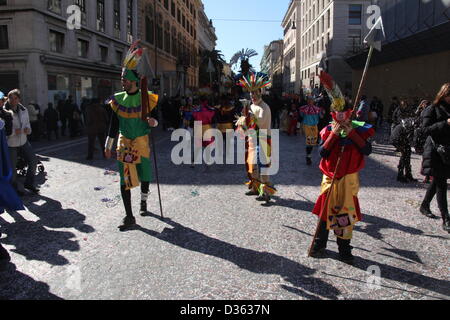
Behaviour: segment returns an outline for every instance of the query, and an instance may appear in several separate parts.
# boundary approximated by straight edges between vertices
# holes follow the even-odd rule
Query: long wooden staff
[[[142,112],[141,119],[146,122],[148,121],[147,119],[150,113],[149,106],[148,83],[148,78],[145,76],[141,78],[141,98]],[[157,162],[156,151],[156,146],[153,134],[150,134],[151,138],[151,142],[153,154],[154,159],[155,173],[157,184],[159,200],[160,208],[161,218],[164,219],[161,196],[159,178]]]
[[[327,193],[325,200],[325,204],[322,208],[321,213],[319,216],[318,222],[314,236],[310,247],[308,251],[308,256],[312,257],[311,256],[314,245],[320,229],[321,220],[321,216],[324,214],[324,210],[327,210],[329,202],[329,200],[331,192],[336,180],[336,175],[339,169],[341,161],[345,146],[342,146],[340,150],[340,154],[339,154],[334,174],[332,180],[331,185]]]

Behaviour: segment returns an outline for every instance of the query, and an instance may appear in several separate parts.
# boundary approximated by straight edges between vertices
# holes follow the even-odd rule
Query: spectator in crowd
[[[69,96],[68,99],[65,104],[65,109],[69,123],[69,125],[70,137],[73,138],[80,134],[81,129],[80,128],[81,117],[81,113],[76,104],[73,100],[73,96]]]
[[[61,123],[61,136],[65,136],[67,125],[68,118],[68,114],[65,105],[66,107],[65,101],[61,100],[59,100],[57,106],[57,110],[59,114],[59,119]]]
[[[370,105],[370,109],[371,111],[376,113],[377,116],[374,125],[375,130],[379,127],[381,127],[384,119],[383,112],[384,114],[384,106],[380,99],[378,97],[374,96],[372,101]]]
[[[391,105],[390,106],[388,112],[387,121],[390,125],[390,130],[391,130],[393,122],[393,117],[394,113],[397,109],[398,108],[400,103],[399,102],[397,97],[392,97]],[[390,135],[390,132],[389,133]]]
[[[8,143],[12,167],[16,169],[17,159],[19,152],[23,156],[25,161],[28,166],[24,188],[37,194],[40,190],[35,187],[35,178],[37,163],[37,158],[28,140],[27,136],[31,134],[32,132],[27,109],[20,103],[21,95],[20,91],[16,88],[8,93],[8,100],[4,108],[13,112],[13,117],[12,134],[8,138]],[[19,194],[20,195],[24,195],[23,191],[18,190],[17,175],[16,170],[13,170],[12,184]]]
[[[319,120],[318,129],[319,133],[321,132],[323,128],[324,128],[330,124],[332,120],[331,111],[331,102],[325,90],[323,90],[320,94],[316,104],[322,111],[322,115]]]
[[[424,134],[428,136],[424,147],[422,167],[423,174],[432,176],[433,180],[428,189],[420,208],[420,212],[430,218],[434,217],[430,209],[430,204],[435,194],[436,196],[439,209],[442,217],[444,230],[450,233],[450,218],[448,209],[447,192],[447,180],[450,176],[450,156],[449,152],[450,148],[450,83],[447,83],[442,86],[435,99],[432,106],[424,110],[422,129],[423,128]]]
[[[279,129],[280,127],[280,116],[281,102],[276,94],[274,94],[269,104],[270,108],[271,108],[272,120],[272,129]]]
[[[368,122],[369,118],[370,106],[368,105],[367,98],[364,94],[361,98],[359,107],[356,114],[357,121]]]
[[[85,127],[87,124],[87,108],[90,103],[91,103],[89,99],[87,97],[83,97],[82,100],[80,107],[82,118],[82,122]]]
[[[294,135],[295,135],[296,137],[298,128],[297,127],[299,120],[299,113],[297,105],[295,103],[291,103],[291,108],[288,115],[289,117],[289,125],[288,134],[289,136]]]
[[[408,99],[402,98],[401,97],[399,107],[397,108],[393,114],[392,118],[392,122],[391,129],[393,130],[397,125],[401,124],[402,120],[409,118],[413,118],[415,115],[415,111],[412,107],[408,105],[407,100]]]
[[[97,138],[101,149],[100,150],[104,151],[105,141],[105,136],[109,120],[108,115],[104,107],[100,103],[100,99],[96,98],[91,100],[91,104],[86,108],[87,114],[87,123],[88,145],[88,153],[87,160],[93,160],[95,142]],[[103,152],[103,158],[105,155]]]
[[[47,110],[44,113],[44,121],[46,125],[47,134],[47,138],[50,142],[52,133],[54,133],[56,139],[59,139],[58,128],[58,112],[53,108],[53,104],[49,102]]]
[[[34,101],[31,101],[28,105],[27,107],[32,133],[30,136],[30,141],[38,141],[40,136],[40,132],[39,127],[39,125],[40,127],[38,115],[39,117],[39,111],[35,106],[35,105]]]

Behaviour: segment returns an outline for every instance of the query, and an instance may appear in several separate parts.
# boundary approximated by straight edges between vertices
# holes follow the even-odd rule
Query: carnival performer
[[[195,142],[194,147],[195,160],[199,161],[200,154],[199,156],[200,151],[203,155],[203,149],[214,143],[214,137],[211,129],[212,129],[213,122],[215,115],[215,109],[209,106],[208,98],[204,97],[200,99],[200,104],[198,108],[194,109],[193,116],[195,122],[200,122],[202,126],[202,136],[195,137],[194,142]],[[205,161],[206,163],[205,170],[207,170],[211,164],[210,159],[206,157]],[[208,157],[209,155],[207,152],[206,155]]]
[[[144,53],[143,49],[138,48],[138,42],[133,44],[128,52],[123,64],[122,79],[123,92],[116,93],[110,100],[109,104],[113,112],[108,136],[105,148],[105,156],[110,159],[114,142],[119,132],[119,138],[117,144],[117,157],[120,175],[121,193],[126,214],[123,224],[119,226],[120,231],[125,231],[137,224],[132,212],[131,197],[131,190],[141,184],[141,199],[140,214],[144,216],[147,212],[147,202],[149,194],[149,185],[152,178],[152,171],[150,158],[149,135],[151,129],[158,126],[157,120],[149,116],[150,112],[156,107],[158,99],[157,95],[147,91],[147,85],[141,85],[140,90],[138,85],[141,80],[138,70],[139,64]]]
[[[300,108],[300,116],[302,120],[303,129],[305,134],[306,140],[306,161],[307,165],[312,165],[312,153],[314,146],[318,146],[318,135],[319,137],[318,126],[322,109],[314,105],[314,101],[312,97],[308,97],[307,102],[308,104]]]
[[[251,73],[246,77],[242,77],[238,83],[241,86],[251,95],[252,104],[247,103],[243,111],[243,115],[236,121],[237,130],[244,135],[246,140],[245,147],[245,156],[247,175],[250,181],[246,183],[251,190],[245,194],[249,196],[257,195],[257,201],[265,201],[266,205],[270,205],[271,196],[275,194],[276,190],[270,180],[270,176],[264,173],[271,165],[271,113],[270,108],[262,99],[261,89],[270,84],[268,76],[262,73]]]
[[[329,74],[322,71],[320,78],[332,101],[332,116],[334,121],[321,131],[321,140],[320,153],[322,157],[320,168],[324,175],[320,195],[313,210],[314,214],[319,216],[319,221],[313,243],[309,253],[313,257],[319,257],[324,254],[328,239],[329,231],[333,230],[336,234],[340,260],[346,263],[352,264],[354,260],[350,245],[354,225],[362,219],[358,198],[359,186],[359,172],[365,165],[365,156],[371,155],[372,147],[368,139],[375,134],[373,127],[365,123],[351,120],[352,110],[346,103],[339,88]]]

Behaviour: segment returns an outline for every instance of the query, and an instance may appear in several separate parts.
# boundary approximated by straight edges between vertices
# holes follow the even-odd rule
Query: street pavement
[[[0,299],[148,299],[176,300],[183,299],[239,299],[286,300],[322,299],[450,299],[450,235],[442,230],[441,220],[433,220],[420,215],[418,208],[426,188],[424,183],[402,184],[396,181],[397,153],[378,136],[361,177],[360,201],[364,217],[355,230],[353,244],[356,258],[354,266],[349,266],[337,260],[337,245],[331,234],[326,258],[313,259],[306,256],[318,220],[310,213],[319,194],[322,175],[318,169],[319,155],[314,151],[314,166],[308,167],[305,163],[304,137],[280,136],[280,171],[273,179],[278,190],[272,206],[265,207],[246,195],[244,165],[216,165],[206,170],[204,166],[175,166],[170,159],[171,151],[176,142],[170,142],[170,132],[158,132],[155,137],[165,220],[160,219],[156,184],[152,183],[149,210],[154,214],[147,217],[138,216],[140,190],[132,191],[133,207],[139,226],[134,230],[122,233],[116,229],[124,216],[115,161],[101,159],[98,149],[94,161],[86,161],[87,138],[34,144],[47,173],[37,176],[42,188],[39,196],[28,194],[24,199],[27,211],[3,213],[0,217],[1,244],[11,253],[12,262],[0,270]],[[421,158],[413,154],[413,171],[418,178]],[[431,209],[439,215],[435,200]]]

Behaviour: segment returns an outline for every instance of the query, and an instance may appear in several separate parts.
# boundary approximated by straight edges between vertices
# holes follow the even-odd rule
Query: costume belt
[[[141,163],[141,157],[148,158],[150,157],[149,139],[148,135],[142,136],[132,140],[120,135],[119,137],[117,151],[117,160],[124,164],[124,178],[126,189],[126,191],[139,186],[139,180],[136,165]]]
[[[229,129],[233,129],[233,123],[231,122],[229,123],[218,123],[217,125],[217,129],[221,131],[222,133],[226,133],[226,130]]]

